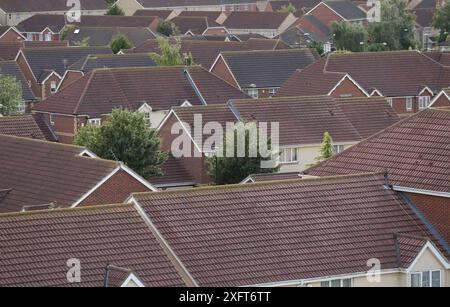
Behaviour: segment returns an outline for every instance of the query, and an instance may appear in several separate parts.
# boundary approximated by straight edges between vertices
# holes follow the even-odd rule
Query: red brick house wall
[[[443,236],[446,241],[450,244],[450,198],[446,198],[419,194],[407,193],[407,195],[410,199],[416,206],[432,224],[439,233]]]
[[[15,30],[10,29],[0,38],[0,42],[20,42],[24,41],[24,38],[14,31]]]
[[[51,90],[51,84],[52,82],[56,82],[56,87],[58,86],[61,80],[59,77],[54,74],[53,73],[42,85],[41,83],[42,99],[43,100],[57,92],[52,93]]]
[[[239,87],[235,80],[234,79],[232,74],[225,63],[222,58],[219,58],[218,60],[212,68],[211,72],[219,77],[224,80],[236,87],[239,88]]]
[[[151,190],[129,174],[122,170],[121,170],[116,173],[110,178],[102,185],[84,200],[79,206],[94,205],[113,204],[122,203],[133,193],[146,192],[150,192]]]
[[[433,107],[449,107],[450,105],[450,100],[444,95],[442,95],[434,102]]]
[[[351,81],[347,78],[346,78],[337,86],[331,94],[330,96],[337,98],[344,97],[350,97],[348,96],[355,97],[366,97],[366,96],[363,91],[362,91]]]
[[[330,26],[333,21],[338,21],[344,20],[327,6],[323,3],[320,3],[314,10],[309,12],[309,15],[313,15],[314,16],[320,21],[326,25]]]

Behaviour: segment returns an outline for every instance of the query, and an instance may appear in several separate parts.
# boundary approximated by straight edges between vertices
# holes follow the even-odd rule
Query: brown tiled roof
[[[185,34],[190,31],[192,34],[196,34],[200,35],[204,33],[208,28],[213,27],[222,27],[212,19],[205,17],[191,17],[179,16],[172,19],[171,20],[177,27],[180,30],[181,34]]]
[[[0,189],[13,189],[0,203],[0,212],[19,211],[25,206],[45,205],[53,202],[58,206],[69,206],[73,204],[119,166],[118,162],[79,156],[85,149],[80,147],[4,135],[0,135],[0,142],[1,146],[0,157],[2,168],[0,175]]]
[[[132,270],[115,266],[111,265],[108,265],[106,269],[105,283],[104,286],[107,287],[121,287],[127,279],[131,274],[135,274]]]
[[[11,60],[15,60],[18,53],[22,48],[29,48],[52,47],[67,47],[68,43],[65,41],[53,41],[49,42],[41,41],[24,41],[22,42],[0,42],[0,60],[4,60],[7,61]]]
[[[134,53],[132,54],[125,54],[121,55],[111,54],[103,54],[89,55],[81,59],[69,67],[68,66],[68,70],[83,71],[81,72],[87,73],[95,69],[107,68],[142,67],[152,67],[157,65],[153,60],[150,54],[146,53],[140,54]]]
[[[425,55],[431,58],[437,62],[445,66],[450,66],[450,53],[444,52],[430,51],[432,52],[424,52]]]
[[[153,10],[143,9],[139,9],[138,11],[137,9],[133,15],[134,16],[155,16],[165,20],[166,19],[174,12],[171,10]]]
[[[367,272],[367,259],[378,258],[383,269],[398,269],[395,234],[398,233],[431,237],[429,231],[397,193],[385,188],[383,175],[367,174],[351,176],[226,186],[215,188],[204,188],[148,194],[134,194],[134,198],[143,208],[155,226],[200,286],[245,286],[355,273]]]
[[[398,186],[444,192],[450,192],[450,153],[448,145],[450,141],[450,109],[428,109],[401,121],[358,144],[338,155],[308,170],[307,174],[321,176],[348,174],[364,172],[373,172],[388,171],[392,184]]]
[[[404,268],[408,268],[428,241],[429,240],[423,237],[401,235],[396,235],[395,239],[397,243],[397,251],[398,267]]]
[[[53,1],[45,0],[19,1],[13,0],[0,0],[0,8],[7,13],[22,12],[67,12],[68,9],[66,0],[51,0]],[[103,0],[80,0],[81,8],[83,10],[106,10],[107,3]]]
[[[154,39],[155,35],[149,28],[143,27],[86,27],[82,26],[68,32],[65,38],[71,45],[76,45],[76,43],[84,40],[88,41],[89,46],[105,46],[109,45],[114,38],[118,35],[124,35],[129,41],[133,46],[139,45],[149,39]]]
[[[450,68],[443,66],[417,51],[396,51],[392,52],[357,53],[343,54],[332,54],[301,72],[297,72],[283,85],[279,95],[293,96],[298,95],[308,95],[312,92],[316,94],[328,94],[331,85],[340,78],[332,73],[338,73],[342,75],[348,74],[369,93],[375,88],[384,96],[393,97],[416,96],[426,87],[436,92],[450,84]]]
[[[36,114],[34,115],[26,115],[6,117],[0,117],[0,134],[7,135],[37,139],[52,141],[56,141],[55,137],[50,128],[46,124],[44,127],[44,123],[41,119],[41,116]]]
[[[65,15],[59,14],[60,15],[54,14],[35,14],[20,22],[16,27],[22,32],[33,32],[37,33],[41,32],[45,29],[48,28],[55,33],[60,33],[66,25],[67,20]]]
[[[241,91],[200,67],[195,66],[190,68],[180,67],[152,67],[105,69],[94,70],[82,78],[37,105],[33,110],[57,113],[87,115],[93,117],[111,113],[112,109],[121,107],[136,110],[145,102],[155,110],[168,110],[173,107],[181,105],[187,100],[193,105],[210,104],[222,104],[231,98],[241,98],[245,96]]]
[[[250,182],[254,183],[272,181],[280,181],[296,179],[302,179],[302,175],[298,172],[288,172],[286,173],[269,173],[253,174],[248,176],[243,182]]]
[[[230,13],[222,25],[230,29],[278,29],[282,24],[288,17],[291,13],[269,12],[256,12],[236,11]]]
[[[315,49],[287,49],[285,50],[255,51],[243,51],[225,52],[221,53],[221,58],[223,59],[241,88],[247,88],[254,85],[258,88],[280,87],[297,69],[302,69],[318,60],[320,57]]]
[[[211,67],[219,54],[224,51],[234,51],[257,50],[273,50],[282,48],[286,49],[290,47],[284,46],[279,40],[267,39],[250,39],[245,42],[232,42],[218,41],[196,40],[190,40],[182,39],[181,46],[181,52],[187,54],[192,53],[195,63],[202,66],[207,69]],[[148,41],[127,52],[134,52],[138,53],[147,52],[152,52],[159,53],[158,42],[155,40],[148,40]]]
[[[191,6],[215,6],[222,5],[245,4],[251,4],[256,2],[258,0],[136,0],[145,8],[156,8],[179,7],[183,7],[183,8]]]
[[[130,205],[110,205],[106,206],[71,209],[64,209],[0,215],[0,286],[54,287],[58,286],[71,287],[103,287],[107,265],[111,264],[132,269],[145,284],[150,287],[173,286],[184,286],[183,281],[173,265],[148,227],[137,211]],[[70,259],[76,259],[80,261],[81,269],[81,283],[69,283],[66,276],[69,268],[67,264]]]
[[[226,12],[218,11],[183,11],[177,16],[184,17],[206,17],[210,19],[216,21],[224,12],[226,15]]]
[[[26,102],[37,100],[22,70],[19,65],[16,61],[0,61],[0,76],[9,76],[13,77],[21,84],[22,94],[22,100]]]
[[[187,186],[191,186],[195,185],[195,181],[180,161],[169,154],[169,156],[167,160],[162,167],[163,176],[150,178],[149,181],[154,186],[158,188],[165,188]]]

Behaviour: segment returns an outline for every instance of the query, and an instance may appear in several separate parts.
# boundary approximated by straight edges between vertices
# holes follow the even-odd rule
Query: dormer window
[[[57,89],[57,85],[56,81],[51,81],[50,85],[50,89],[51,93],[56,93]]]
[[[99,118],[92,118],[88,120],[88,124],[98,126],[102,125],[101,124],[101,119]]]
[[[419,97],[419,109],[421,110],[425,109],[429,106],[431,101],[430,96],[423,96]]]
[[[138,112],[142,113],[144,114],[144,118],[146,122],[148,127],[151,127],[152,113],[152,109],[148,104],[144,102],[140,108],[139,107]]]
[[[150,126],[151,128],[151,112],[144,112],[144,117],[146,122],[149,128]]]
[[[410,278],[410,283],[411,287],[441,287],[441,271],[437,270],[433,271],[431,271],[415,272],[411,273]]]

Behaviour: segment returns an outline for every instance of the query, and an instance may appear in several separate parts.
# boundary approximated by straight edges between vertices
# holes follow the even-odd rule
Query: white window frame
[[[53,119],[53,114],[49,114],[49,117],[50,125],[53,126],[55,125],[55,123]]]
[[[340,286],[338,287],[343,288],[344,280],[349,280],[350,282],[350,287],[353,287],[353,279],[351,278],[343,278],[341,279],[333,279],[327,280],[320,282],[320,286],[323,287],[331,287],[331,283],[334,281],[339,281],[340,285]],[[327,284],[329,285],[324,285]]]
[[[88,120],[88,124],[98,126],[102,125],[101,124],[101,118],[91,118],[89,119]]]
[[[51,81],[50,84],[50,89],[51,93],[56,93],[57,89],[57,82],[55,81]]]
[[[277,88],[269,88],[268,92],[269,96],[269,97],[273,97],[276,93],[277,92]]]
[[[298,148],[282,148],[280,154],[280,163],[283,164],[291,164],[298,163],[299,161],[299,152]]]
[[[433,287],[433,282],[432,277],[433,273],[438,272],[439,272],[439,287],[442,287],[443,283],[443,274],[441,270],[429,270],[427,271],[415,272],[411,272],[409,275],[409,286],[412,287],[413,287],[412,283],[412,279],[413,275],[418,275],[420,276],[419,281],[419,286],[417,287],[423,287],[423,278],[424,274],[428,274],[429,278],[429,286],[427,287]]]
[[[26,103],[23,101],[21,101],[17,106],[17,112],[22,114],[25,113],[26,109]]]
[[[393,106],[393,98],[387,98],[387,101],[392,108]]]
[[[149,111],[145,111],[147,112],[143,112],[145,121],[146,121],[148,127],[151,127],[151,117],[152,119],[151,113],[153,112]]]
[[[413,109],[413,98],[411,97],[407,97],[405,100],[405,107],[407,111],[412,111]]]
[[[254,88],[248,88],[247,90],[247,94],[251,97],[255,99],[258,99],[259,97],[259,93],[258,89]]]
[[[419,96],[419,109],[422,110],[427,109],[431,102],[431,100],[430,96]]]

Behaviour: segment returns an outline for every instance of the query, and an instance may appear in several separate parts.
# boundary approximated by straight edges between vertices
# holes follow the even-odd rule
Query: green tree
[[[438,9],[434,15],[432,23],[433,27],[440,30],[439,42],[441,42],[445,41],[450,31],[450,2],[447,2],[444,6]]]
[[[415,22],[415,15],[406,9],[407,4],[407,0],[385,0],[381,2],[381,18],[380,22],[371,22],[368,27],[369,36],[371,43],[378,44],[378,48],[371,48],[377,50],[382,46],[381,50],[407,50],[411,48],[416,48],[417,44],[414,38]]]
[[[76,25],[71,24],[67,24],[64,28],[61,34],[61,40],[65,40],[67,36],[69,33],[74,31],[76,27],[74,26]]]
[[[331,25],[331,26],[335,42],[336,48],[340,50],[345,50],[353,52],[360,52],[365,50],[367,44],[368,36],[367,30],[362,26],[358,24],[354,24],[344,21],[338,22],[340,23],[334,22]]]
[[[194,65],[194,61],[191,52],[186,57],[182,55],[181,51],[181,43],[180,39],[176,39],[174,44],[171,44],[167,38],[158,37],[157,40],[159,45],[160,53],[162,54],[150,54],[151,58],[155,61],[158,66],[172,66],[185,65],[187,66]]]
[[[315,41],[310,42],[307,46],[307,47],[311,49],[316,49],[319,54],[319,55],[323,55],[324,52],[323,43]]]
[[[219,149],[220,154],[213,156],[207,158],[207,164],[208,174],[212,181],[218,185],[239,183],[244,179],[251,174],[260,173],[271,173],[275,172],[280,168],[269,162],[275,154],[273,151],[269,157],[265,157],[261,154],[260,149],[259,137],[254,137],[258,135],[258,130],[256,124],[247,124],[247,125],[240,123],[235,130],[225,135]],[[238,156],[238,135],[245,136],[245,153],[242,158]],[[254,156],[250,154],[252,148],[256,148],[257,152]],[[271,142],[267,139],[267,149],[271,150]],[[272,167],[262,167],[264,162],[269,163]]]
[[[159,23],[157,27],[157,32],[164,35],[168,37],[173,36],[179,35],[180,33],[179,29],[178,28],[173,22],[169,21],[163,21]]]
[[[324,135],[323,141],[320,150],[320,154],[315,160],[319,163],[335,155],[334,147],[333,144],[333,140],[329,132],[325,132]]]
[[[73,42],[74,47],[75,46],[84,47],[88,47],[89,45],[89,43],[90,37],[84,37],[83,39],[76,41]]]
[[[278,8],[278,12],[287,13],[293,13],[293,14],[297,12],[297,8],[291,3],[290,3],[286,5],[283,5],[279,10]]]
[[[125,14],[125,12],[116,4],[114,4],[110,3],[109,5],[108,3],[108,8],[106,14],[104,15],[109,15],[124,16]]]
[[[19,105],[23,102],[22,95],[22,88],[21,84],[15,77],[4,75],[0,75],[0,114],[4,116],[9,116],[17,113]]]
[[[123,49],[129,49],[133,47],[132,43],[130,42],[126,36],[122,34],[118,34],[118,35],[114,37],[110,43],[110,47],[113,52],[116,53]]]
[[[143,114],[121,109],[115,109],[105,124],[100,126],[88,125],[82,128],[75,136],[74,141],[76,145],[83,146],[88,148],[101,158],[121,161],[145,178],[148,178],[162,175],[161,165],[167,160],[167,155],[161,152],[161,142],[156,130],[149,128]]]

